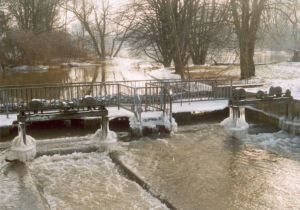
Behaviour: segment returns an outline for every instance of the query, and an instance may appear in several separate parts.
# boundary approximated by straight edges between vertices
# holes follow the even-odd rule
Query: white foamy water
[[[33,161],[29,166],[33,174],[37,179],[43,188],[45,196],[52,210],[61,209],[166,209],[166,207],[158,200],[152,196],[138,185],[122,176],[112,161],[106,154],[94,153],[85,154],[75,153],[76,154],[62,156],[56,155],[51,157],[45,156],[39,158]]]
[[[300,161],[300,137],[291,135],[283,131],[278,131],[280,132],[272,133],[263,133],[255,135],[249,135],[241,140],[245,142],[256,146],[261,148],[275,153],[285,157],[295,158]]]

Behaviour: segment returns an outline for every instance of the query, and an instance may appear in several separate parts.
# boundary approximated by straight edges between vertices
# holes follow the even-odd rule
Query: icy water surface
[[[120,161],[148,184],[151,191],[160,196],[161,200],[166,200],[178,209],[203,209],[213,210],[226,209],[230,210],[245,209],[300,209],[300,203],[300,142],[298,137],[291,137],[282,131],[271,134],[252,134],[242,140],[231,138],[219,124],[211,122],[180,126],[178,133],[169,138],[157,139],[144,138],[127,143],[121,142],[116,143]],[[36,179],[43,190],[44,196],[52,209],[145,209],[167,209],[163,202],[157,199],[134,181],[129,180],[126,174],[120,172],[117,165],[112,161],[107,153],[90,153],[88,154],[75,154],[62,156],[40,157],[28,164],[32,174]],[[0,190],[1,197],[8,193],[9,183],[4,179],[0,178],[0,183],[5,189]],[[10,192],[17,196],[18,192]]]

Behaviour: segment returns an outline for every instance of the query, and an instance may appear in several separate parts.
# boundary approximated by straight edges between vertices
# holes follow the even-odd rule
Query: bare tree
[[[72,0],[66,9],[72,12],[81,23],[91,39],[93,47],[96,53],[99,58],[104,60],[106,56],[115,57],[119,52],[126,38],[130,28],[132,27],[135,16],[134,13],[129,18],[125,18],[128,12],[128,8],[126,7],[114,15],[112,12],[112,8],[110,4],[109,0],[103,0],[100,5],[95,3],[93,0]]]
[[[144,0],[134,5],[135,10],[139,11],[137,20],[130,34],[130,42],[137,52],[139,53],[141,52],[155,61],[164,65],[164,67],[170,67],[173,58],[174,50],[173,42],[171,34],[172,30],[170,19],[169,8],[169,1],[149,0]]]
[[[199,0],[194,10],[195,14],[193,16],[191,31],[190,36],[190,52],[193,63],[197,65],[201,65],[205,64],[207,55],[211,44],[218,42],[218,46],[222,41],[226,40],[226,30],[223,29],[226,27],[226,22],[228,18],[228,12],[227,1],[219,3],[215,0]],[[222,32],[222,37],[218,35]]]
[[[49,32],[53,30],[58,22],[59,16],[59,5],[62,0],[13,0],[15,1],[8,0],[4,0],[5,4],[9,12],[14,18],[19,28],[20,29],[35,32],[33,33]]]
[[[187,0],[183,1],[179,0],[171,0],[169,6],[172,31],[172,38],[174,45],[174,54],[173,59],[175,67],[175,72],[181,75],[182,78],[184,78],[184,68],[188,61],[190,55],[189,50],[190,39],[189,39],[192,26],[192,22],[194,14],[194,10],[197,6],[197,1],[193,0]]]
[[[253,60],[256,41],[257,39],[257,33],[260,25],[262,14],[266,7],[267,0],[230,0],[230,3],[233,20],[236,34],[238,39],[240,52],[240,61],[241,75],[241,79],[245,79],[255,75],[255,69],[254,60]]]

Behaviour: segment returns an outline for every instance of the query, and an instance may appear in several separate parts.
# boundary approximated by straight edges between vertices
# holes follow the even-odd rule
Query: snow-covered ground
[[[253,92],[257,92],[259,90],[268,91],[271,86],[282,86],[283,90],[290,89],[292,92],[292,96],[296,99],[300,99],[300,63],[290,62],[283,62],[281,63],[268,65],[258,66],[256,68],[256,77],[251,78],[251,82],[259,83],[263,83],[264,85],[263,87],[247,89],[247,91]],[[237,76],[240,74],[239,68],[235,68],[228,71],[227,70],[226,75]]]
[[[222,110],[228,107],[228,100],[217,100],[213,101],[202,101],[192,102],[178,103],[174,103],[172,107],[172,112],[175,113],[181,113],[190,112],[203,113],[215,111],[220,110]]]
[[[85,62],[81,63],[77,62],[72,62],[68,63],[62,63],[61,66],[66,67],[88,67],[93,66],[97,66],[100,64],[94,64]]]
[[[202,113],[225,109],[228,105],[228,100],[219,100],[215,101],[202,101],[187,103],[189,102],[181,103],[174,103],[173,106],[173,113],[177,113],[192,112]],[[133,113],[122,108],[118,109],[117,107],[109,107],[107,108],[109,112],[108,117],[111,119],[119,117],[133,117],[134,115]],[[12,124],[13,122],[17,120],[17,114],[10,114],[8,119],[7,117],[6,119],[6,115],[0,115],[0,127],[13,125]]]
[[[112,60],[113,64],[117,67],[112,69],[115,73],[117,73],[121,74],[123,78],[121,79],[126,80],[148,80],[152,79],[145,71],[145,69],[149,68],[151,65],[147,62],[142,62],[142,61],[138,59],[120,58],[113,58]],[[141,63],[144,63],[142,66]]]
[[[0,115],[0,127],[9,126],[13,124],[13,122],[17,120],[17,114],[9,114],[9,118],[8,119],[6,115]]]
[[[112,119],[119,117],[131,117],[135,115],[133,113],[122,108],[118,109],[117,107],[108,107],[108,116],[111,120]],[[17,114],[9,114],[9,118],[8,119],[6,115],[0,115],[0,127],[9,126],[13,124],[13,122],[17,120]]]
[[[156,79],[179,79],[181,78],[180,75],[178,75],[174,73],[175,71],[167,69],[168,68],[163,68],[155,70],[149,72],[148,74],[152,77]]]

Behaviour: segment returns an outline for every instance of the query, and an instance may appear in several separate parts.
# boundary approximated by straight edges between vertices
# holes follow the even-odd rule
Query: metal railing
[[[77,104],[84,98],[88,96],[92,97],[99,101],[103,102],[105,106],[121,106],[126,108],[132,110],[138,106],[144,111],[157,110],[165,110],[164,106],[169,103],[166,94],[166,89],[172,100],[172,103],[179,103],[196,101],[213,100],[226,99],[230,98],[232,91],[232,82],[227,80],[209,79],[202,79],[200,80],[173,80],[155,81],[151,80],[111,82],[81,83],[59,84],[34,85],[26,86],[10,86],[0,87],[0,113],[14,112],[18,112],[21,106],[28,106],[31,101],[35,99],[42,101],[50,108],[55,107],[60,103],[65,101]]]
[[[148,87],[164,86],[166,89],[170,90],[173,103],[178,103],[198,101],[216,100],[227,99],[231,97],[232,91],[232,81],[225,80],[207,79],[200,79],[202,80],[196,79],[198,80],[191,80],[169,81],[155,82],[147,83]]]

